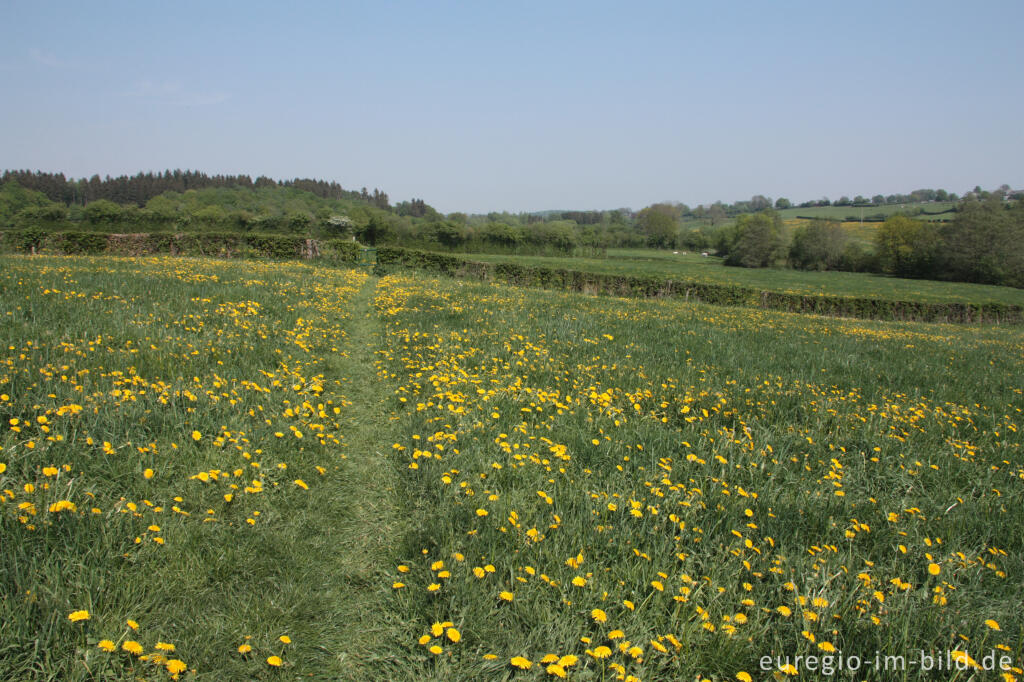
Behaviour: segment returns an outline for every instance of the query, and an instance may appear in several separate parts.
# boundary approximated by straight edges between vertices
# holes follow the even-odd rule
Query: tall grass
[[[392,577],[405,609],[418,614],[423,628],[409,647],[425,659],[422,671],[440,678],[498,678],[525,669],[546,675],[612,679],[761,679],[773,674],[759,665],[763,656],[914,655],[919,651],[965,651],[976,659],[991,647],[1020,664],[1023,624],[1015,598],[1024,582],[1024,473],[1020,445],[1022,342],[1020,331],[838,321],[760,311],[593,298],[400,275],[381,280],[376,305],[387,321],[387,347],[380,365],[400,382],[392,403],[405,432],[392,448],[410,501],[404,561]],[[893,679],[890,674],[864,669],[856,679]],[[457,644],[445,638],[450,623],[462,634]]]
[[[351,544],[367,524],[358,493],[368,486],[345,449],[356,390],[345,385],[353,302],[367,275],[298,265],[161,258],[144,259],[4,257],[0,269],[0,418],[4,428],[0,440],[0,679],[158,679],[196,675],[204,679],[249,679],[273,673],[272,656],[286,675],[311,672],[336,680],[354,669],[342,658],[351,641],[363,638],[351,631],[378,598],[367,587],[375,572],[371,543],[355,554]]]
[[[607,679],[762,679],[816,675],[799,656],[971,656],[978,666],[989,651],[1013,660],[1007,674],[1019,679],[1024,634],[1018,596],[1024,587],[1024,463],[1020,445],[1024,336],[1019,328],[876,323],[654,300],[602,298],[402,274],[382,277],[306,265],[173,259],[1,257],[0,273],[0,679]],[[856,679],[893,679],[896,675],[864,666]],[[964,680],[979,671],[969,668],[940,676]]]

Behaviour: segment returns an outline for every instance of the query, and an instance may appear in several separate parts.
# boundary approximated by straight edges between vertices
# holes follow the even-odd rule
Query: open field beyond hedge
[[[579,680],[816,679],[803,657],[833,658],[936,655],[980,666],[986,653],[1008,657],[1010,678],[1021,678],[1024,641],[1024,456],[1022,452],[1024,333],[1021,327],[870,322],[662,300],[629,300],[462,281],[407,272],[384,276],[298,264],[171,258],[1,256],[0,278],[0,679],[575,679]],[[863,664],[855,679],[895,679],[892,673]]]
[[[674,253],[670,251],[650,249],[609,249],[607,258],[576,258],[483,254],[458,254],[467,259],[488,262],[509,262],[540,267],[559,268],[616,275],[668,277],[724,285],[735,285],[787,293],[866,297],[924,302],[993,303],[1024,305],[1024,291],[1008,287],[975,284],[906,279],[868,273],[828,272],[811,272],[798,270],[727,267],[722,265],[722,259],[713,256],[703,257],[698,253]]]

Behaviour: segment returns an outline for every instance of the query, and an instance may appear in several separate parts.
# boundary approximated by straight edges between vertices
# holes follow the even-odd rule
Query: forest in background
[[[102,178],[68,179],[64,174],[9,170],[0,175],[0,228],[34,231],[264,233],[352,239],[368,245],[389,244],[460,253],[600,256],[609,248],[651,247],[717,253],[727,265],[883,273],[904,276],[1024,287],[1024,192],[1005,185],[989,192],[977,187],[961,196],[941,189],[919,189],[908,194],[816,200],[795,205],[787,199],[756,195],[749,200],[692,207],[680,203],[660,202],[635,212],[628,208],[600,211],[493,212],[482,216],[456,212],[444,215],[419,198],[392,204],[386,191],[346,190],[339,183],[312,179],[277,180],[264,176],[216,175],[180,170]],[[871,226],[867,232],[849,229],[856,219]]]

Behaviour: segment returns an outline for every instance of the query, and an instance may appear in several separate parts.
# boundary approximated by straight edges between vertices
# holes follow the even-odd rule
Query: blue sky
[[[974,185],[1024,187],[1023,2],[870,2],[365,2],[0,2],[0,167],[64,172],[74,177],[191,167],[205,172],[334,179],[347,188],[380,187],[395,201],[419,196],[442,211],[638,208],[663,199],[695,204],[744,199],[756,194],[800,200],[941,188],[960,193]]]

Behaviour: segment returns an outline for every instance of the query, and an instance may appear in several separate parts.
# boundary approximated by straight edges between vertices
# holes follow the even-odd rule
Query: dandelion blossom
[[[274,667],[280,667],[283,662],[279,656],[273,655],[266,659],[267,664]]]
[[[90,619],[90,615],[88,610],[79,610],[71,612],[68,616],[68,619],[73,622],[78,622]]]
[[[115,646],[114,642],[108,639],[105,639],[98,642],[97,647],[104,651],[109,652],[115,651]]]
[[[531,661],[521,656],[518,656],[511,658],[510,663],[513,666],[525,670],[530,669],[533,665]]]
[[[178,659],[171,659],[166,662],[165,666],[168,672],[173,675],[176,675],[187,670],[187,665],[182,661]]]

